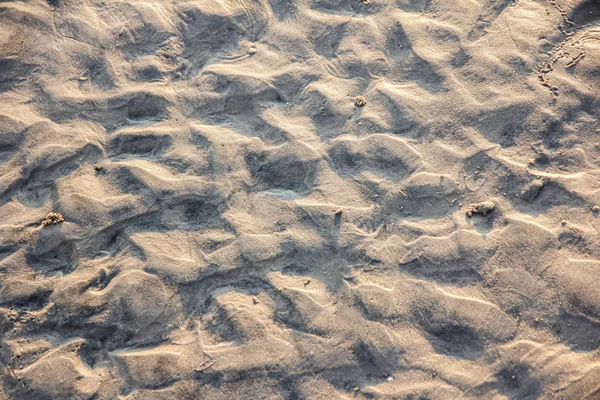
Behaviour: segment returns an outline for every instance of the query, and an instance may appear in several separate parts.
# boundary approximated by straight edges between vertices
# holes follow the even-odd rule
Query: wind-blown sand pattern
[[[127,0],[3,0],[0,11],[0,399],[600,399],[600,99],[600,2],[593,0]]]

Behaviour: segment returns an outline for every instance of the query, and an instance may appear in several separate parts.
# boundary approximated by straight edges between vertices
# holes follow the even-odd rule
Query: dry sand
[[[0,399],[567,399],[600,399],[600,90],[600,1],[594,0],[48,0],[0,1]]]

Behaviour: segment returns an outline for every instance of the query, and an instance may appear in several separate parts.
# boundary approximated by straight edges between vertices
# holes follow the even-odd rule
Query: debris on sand
[[[105,175],[107,172],[106,168],[99,164],[94,164],[93,166],[94,172],[95,170],[96,175]]]
[[[355,99],[354,103],[356,107],[364,107],[367,103],[366,99],[362,96],[357,96]]]
[[[484,216],[493,211],[496,207],[494,203],[490,201],[485,201],[483,202],[470,204],[467,209],[466,214],[468,217],[472,217],[474,214],[478,214]]]
[[[540,192],[546,184],[546,180],[540,179],[532,182],[525,186],[520,193],[520,198],[528,202],[533,202],[537,197]]]
[[[42,222],[42,225],[45,226],[58,224],[64,222],[64,217],[59,213],[53,212],[49,212],[46,217]]]

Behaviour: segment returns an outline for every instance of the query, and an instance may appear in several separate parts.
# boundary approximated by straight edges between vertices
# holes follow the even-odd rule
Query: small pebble
[[[592,209],[593,212],[596,213],[600,212],[600,207],[598,206],[594,206]]]
[[[494,203],[490,201],[483,201],[485,202],[469,204],[466,214],[468,217],[472,217],[475,213],[483,216],[485,216],[495,210],[496,207]]]
[[[367,103],[366,99],[362,96],[357,96],[355,99],[354,103],[356,107],[364,107]]]

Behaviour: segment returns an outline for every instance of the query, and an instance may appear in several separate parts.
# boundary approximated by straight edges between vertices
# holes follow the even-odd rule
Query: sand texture
[[[0,400],[359,399],[600,399],[600,0],[0,0]]]

